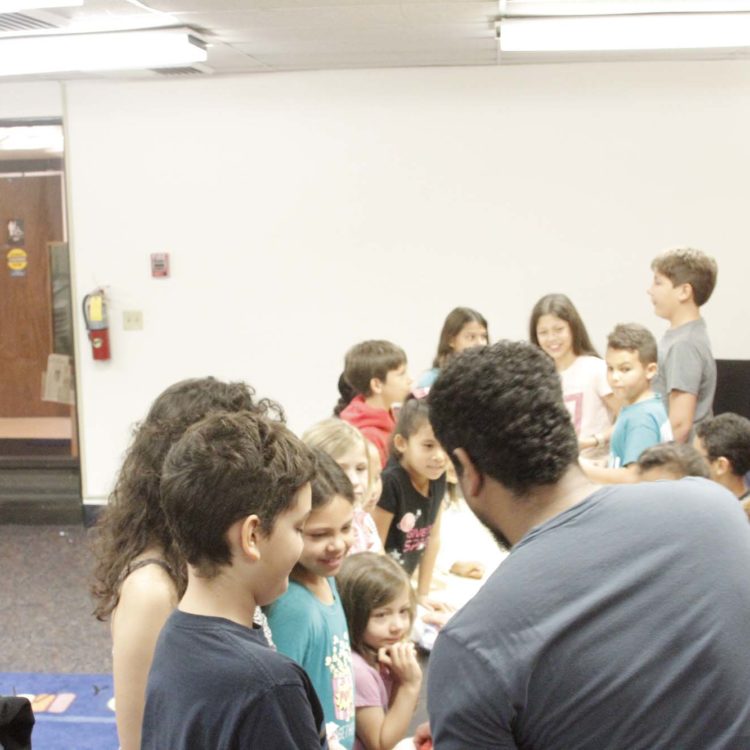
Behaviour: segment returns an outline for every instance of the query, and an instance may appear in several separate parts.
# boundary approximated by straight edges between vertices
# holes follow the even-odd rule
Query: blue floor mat
[[[117,750],[118,746],[114,712],[111,707],[113,699],[113,684],[111,674],[0,673],[0,695],[24,695],[31,700],[35,718],[35,724],[32,734],[32,750]]]

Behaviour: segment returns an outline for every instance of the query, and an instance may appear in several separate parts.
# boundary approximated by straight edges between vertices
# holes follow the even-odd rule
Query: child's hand
[[[451,613],[455,611],[455,607],[441,601],[429,598],[427,595],[417,595],[417,603],[431,612],[436,612]]]
[[[418,750],[432,750],[433,745],[430,727],[428,722],[425,722],[417,727],[413,739],[415,746]]]
[[[484,576],[485,569],[483,563],[472,561],[458,561],[453,563],[450,569],[450,573],[456,575],[463,577],[475,579],[480,579]]]
[[[378,652],[378,661],[388,667],[395,681],[401,684],[410,684],[417,687],[421,684],[422,672],[416,657],[416,650],[414,644],[410,642],[398,642],[389,646],[381,647]]]

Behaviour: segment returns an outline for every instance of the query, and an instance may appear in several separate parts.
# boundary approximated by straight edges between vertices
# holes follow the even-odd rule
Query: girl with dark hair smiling
[[[587,458],[603,458],[607,453],[606,446],[612,431],[613,418],[619,409],[619,404],[607,381],[607,367],[592,344],[585,326],[577,310],[569,298],[563,294],[548,294],[541,298],[533,308],[529,326],[529,339],[552,359],[560,376],[565,404],[570,412],[579,443],[579,447]]]

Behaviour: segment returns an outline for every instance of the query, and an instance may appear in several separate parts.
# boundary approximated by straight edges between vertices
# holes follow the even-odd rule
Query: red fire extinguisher
[[[83,300],[83,314],[86,327],[88,331],[88,336],[92,346],[93,360],[110,360],[109,329],[106,298],[104,290],[100,288],[86,295]]]

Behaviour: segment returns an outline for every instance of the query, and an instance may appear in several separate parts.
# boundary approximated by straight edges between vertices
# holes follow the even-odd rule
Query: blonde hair
[[[302,441],[311,448],[317,448],[325,452],[335,460],[339,458],[354,446],[361,446],[369,463],[366,439],[361,432],[354,426],[337,418],[329,418],[313,425],[302,436]]]

